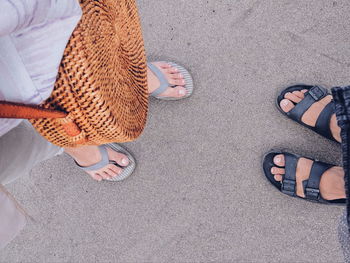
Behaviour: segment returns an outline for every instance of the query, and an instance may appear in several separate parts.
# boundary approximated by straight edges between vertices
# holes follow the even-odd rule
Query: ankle
[[[96,163],[100,161],[101,157],[97,146],[80,146],[82,147],[70,148],[65,148],[65,152],[73,158],[79,165],[84,166],[88,166],[92,164],[92,163]]]
[[[342,168],[340,167],[333,167],[324,173],[321,179],[320,184],[320,192],[322,197],[327,200],[332,200],[345,198],[345,189],[344,172]]]
[[[337,116],[333,115],[330,122],[330,129],[333,136],[335,140],[338,140],[336,141],[341,142],[341,135],[340,137],[341,130],[337,123],[336,117]]]

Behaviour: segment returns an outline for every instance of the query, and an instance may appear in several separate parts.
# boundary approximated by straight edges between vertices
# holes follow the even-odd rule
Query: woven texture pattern
[[[68,117],[63,122],[71,120],[77,125],[82,132],[78,137],[70,137],[62,127],[62,120],[48,119],[31,120],[32,125],[47,139],[60,147],[74,147],[82,144],[99,145],[114,142],[125,142],[134,140],[141,134],[146,122],[148,106],[147,77],[147,71],[143,40],[137,8],[134,0],[103,0],[99,1],[87,0],[80,0],[83,13],[82,18],[72,35],[64,53],[54,90],[49,99],[42,105],[44,108],[61,110],[68,113]]]

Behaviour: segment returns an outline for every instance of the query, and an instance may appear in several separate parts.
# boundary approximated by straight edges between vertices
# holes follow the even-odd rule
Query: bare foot
[[[179,97],[177,98],[184,97],[187,93],[187,91],[184,86],[186,85],[183,75],[174,67],[166,63],[162,62],[152,62],[152,64],[156,66],[165,76],[167,80],[171,85],[175,85],[175,87],[168,87],[164,92],[157,96],[170,97]],[[151,93],[157,89],[160,85],[160,82],[156,75],[155,76],[153,72],[152,71],[148,66],[147,70],[148,80],[148,85],[149,93]]]
[[[65,148],[65,152],[69,154],[79,165],[84,167],[91,166],[101,161],[102,157],[99,150],[97,146],[82,146],[75,148]],[[88,174],[94,179],[98,181],[102,181],[104,179],[111,179],[121,174],[123,169],[117,166],[112,164],[108,164],[108,165],[98,170],[94,171],[87,171]],[[128,166],[129,160],[127,156],[123,154],[116,152],[109,148],[107,148],[108,155],[110,160],[115,161],[119,166],[124,167]]]

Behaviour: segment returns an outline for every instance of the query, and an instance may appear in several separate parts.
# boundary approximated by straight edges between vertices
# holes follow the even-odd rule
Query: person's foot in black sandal
[[[337,124],[332,97],[326,89],[317,86],[301,85],[296,85],[285,89],[277,99],[277,102],[280,110],[285,113],[288,117],[306,126],[320,134],[330,139],[340,142],[340,128]]]
[[[345,204],[346,193],[345,193],[344,172],[342,168],[296,155],[291,153],[274,151],[267,154],[264,160],[264,171],[266,176],[271,183],[282,192],[288,195],[298,197],[317,202],[326,203],[330,203]]]

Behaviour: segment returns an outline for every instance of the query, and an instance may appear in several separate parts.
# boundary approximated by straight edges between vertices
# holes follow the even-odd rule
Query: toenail
[[[130,162],[129,161],[127,158],[123,158],[122,160],[122,164],[125,165],[126,165]]]
[[[281,158],[280,157],[276,157],[275,160],[275,161],[279,163],[280,161],[281,163]]]
[[[179,93],[179,95],[185,95],[186,93],[186,91],[184,90],[180,90]]]
[[[288,100],[282,100],[282,103],[281,101],[282,106],[287,106],[288,104]]]

